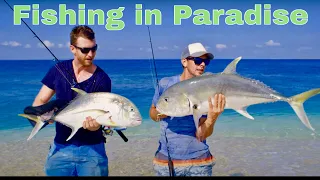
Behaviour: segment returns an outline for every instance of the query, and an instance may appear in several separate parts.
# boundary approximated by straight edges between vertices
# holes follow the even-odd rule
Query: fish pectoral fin
[[[222,73],[223,74],[236,74],[236,68],[238,63],[241,59],[242,58],[241,56],[235,59],[230,63],[229,64],[224,70]]]
[[[202,115],[201,111],[200,113],[200,108],[202,108],[198,105],[201,104],[197,102],[196,99],[195,99],[192,97],[187,97],[189,101],[189,108],[191,108],[193,113],[193,117],[196,129],[198,130],[199,126],[199,120]]]
[[[83,95],[87,94],[88,93],[83,90],[76,88],[70,88],[73,90],[77,92],[78,94]]]
[[[201,112],[195,109],[193,111],[193,117],[196,129],[198,130],[199,126],[199,120],[202,116],[202,113],[199,113]]]
[[[108,126],[115,127],[120,125],[118,124],[114,121],[112,120],[112,116],[109,112],[105,111],[105,113],[97,117],[96,116],[96,121],[100,124],[104,126]]]
[[[235,111],[244,116],[252,120],[254,120],[254,119],[247,111],[245,106],[244,108],[240,109],[236,109]]]

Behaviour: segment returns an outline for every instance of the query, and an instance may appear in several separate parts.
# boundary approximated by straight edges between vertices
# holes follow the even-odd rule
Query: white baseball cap
[[[181,59],[184,59],[190,56],[193,57],[199,57],[205,54],[207,55],[209,59],[213,59],[214,58],[213,54],[207,51],[204,46],[200,43],[191,43],[193,44],[189,44],[186,49],[185,49],[181,55]]]

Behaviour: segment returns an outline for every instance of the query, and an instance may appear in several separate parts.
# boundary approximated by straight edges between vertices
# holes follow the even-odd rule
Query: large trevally
[[[36,122],[36,124],[33,129],[28,139],[29,140],[44,126],[46,121],[51,120],[61,123],[67,126],[72,129],[72,132],[66,141],[70,140],[83,125],[83,123],[86,119],[86,117],[90,116],[103,126],[118,128],[122,128],[138,126],[142,123],[142,118],[140,113],[138,109],[133,102],[126,98],[120,95],[112,93],[105,92],[101,92],[87,93],[81,89],[71,88],[78,93],[78,96],[68,103],[68,105],[64,108],[57,111],[53,110],[39,116],[31,114],[19,114],[19,116],[25,117],[32,120]]]
[[[198,128],[199,118],[208,112],[208,97],[212,96],[217,93],[221,93],[225,95],[226,99],[225,109],[232,109],[244,116],[250,119],[254,119],[246,110],[250,105],[282,101],[288,102],[296,114],[305,126],[313,131],[315,130],[311,125],[304,110],[303,104],[306,100],[315,95],[320,93],[320,88],[310,90],[291,97],[284,97],[282,95],[259,81],[243,77],[236,73],[236,67],[241,58],[240,56],[231,62],[224,70],[222,73],[215,74],[211,73],[204,73],[203,75],[179,82],[168,88],[160,97],[156,105],[157,111],[162,114],[173,117],[180,117],[188,115],[193,115],[196,128]]]

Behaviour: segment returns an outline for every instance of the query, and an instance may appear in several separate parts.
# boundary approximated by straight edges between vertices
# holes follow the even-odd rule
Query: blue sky
[[[90,26],[95,30],[97,42],[99,46],[96,59],[147,59],[152,58],[148,34],[147,25],[135,25],[135,4],[143,3],[143,9],[159,9],[162,14],[162,25],[150,25],[152,41],[156,60],[169,58],[178,59],[184,47],[193,42],[201,42],[214,54],[217,59],[234,58],[240,56],[246,59],[263,59],[267,58],[296,59],[320,59],[320,24],[318,10],[320,1],[271,1],[253,0],[241,1],[231,0],[219,1],[199,0],[195,1],[187,0],[166,0],[160,1],[132,0],[95,1],[83,0],[64,1],[60,0],[53,1],[45,0],[6,0],[12,5],[26,5],[39,4],[40,12],[46,9],[54,9],[58,12],[59,4],[66,4],[68,9],[78,10],[78,4],[85,4],[87,9],[102,9],[105,13],[110,10],[121,6],[125,7],[122,19],[125,23],[125,29],[118,31],[107,31],[103,25]],[[255,4],[267,4],[271,4],[271,11],[278,9],[285,9],[290,13],[296,9],[302,9],[308,12],[308,20],[307,24],[300,26],[295,25],[290,22],[286,25],[235,25],[231,26],[224,23],[225,16],[220,16],[220,25],[194,25],[192,21],[193,15],[188,19],[182,20],[182,25],[174,25],[173,10],[174,5],[189,5],[193,11],[197,9],[206,9],[212,14],[212,9],[238,9],[243,13],[249,9],[253,9]],[[45,49],[38,46],[39,42],[27,28],[24,24],[18,25],[13,25],[13,11],[1,0],[0,5],[1,20],[2,24],[0,31],[0,60],[25,59],[52,59],[50,53]],[[61,25],[57,24],[53,25],[32,25],[32,15],[30,11],[30,19],[24,19],[59,59],[68,59],[73,57],[68,48],[69,34],[74,25]]]

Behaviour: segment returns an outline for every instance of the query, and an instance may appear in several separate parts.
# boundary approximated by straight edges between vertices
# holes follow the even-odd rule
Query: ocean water
[[[320,130],[320,95],[311,98],[304,103],[304,107],[310,122],[317,132],[315,133],[305,127],[288,104],[284,102],[280,102],[250,106],[247,111],[256,119],[252,120],[248,119],[232,110],[225,110],[216,123],[214,132],[216,136],[271,138],[281,139],[285,138],[294,139],[311,139],[318,138],[318,130]],[[0,68],[0,130],[1,142],[20,140],[26,139],[32,129],[30,123],[24,118],[17,116],[17,114],[22,113],[25,107],[31,105],[41,86],[40,82],[47,71],[55,62],[48,60],[10,61],[2,60]],[[112,92],[122,95],[132,100],[141,111],[143,118],[143,122],[141,126],[127,129],[124,133],[128,136],[151,136],[159,134],[159,125],[149,118],[149,109],[154,92],[153,75],[152,77],[151,61],[147,60],[96,60],[95,63],[101,67],[110,77],[112,81]],[[292,96],[314,88],[320,88],[320,60],[250,60],[242,59],[238,65],[237,71],[239,75],[258,80],[264,83],[285,96]],[[158,78],[180,74],[182,70],[180,62],[177,58],[170,60],[156,60],[156,65]],[[232,59],[227,60],[213,60],[206,70],[214,73],[222,71]],[[54,126],[51,125],[40,131],[34,138],[40,138],[54,135]]]

